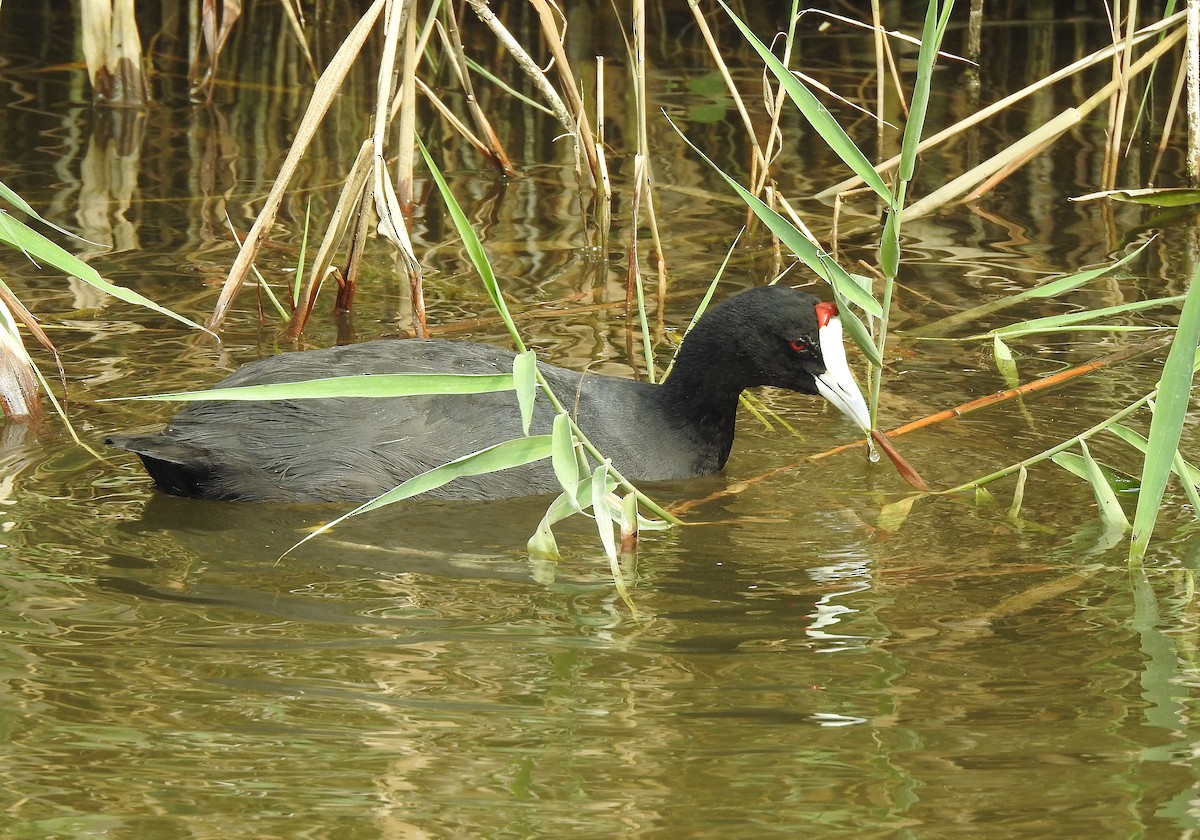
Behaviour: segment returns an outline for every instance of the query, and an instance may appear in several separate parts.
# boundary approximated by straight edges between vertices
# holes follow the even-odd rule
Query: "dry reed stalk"
[[[634,0],[634,22],[633,53],[637,131],[637,157],[641,159],[641,168],[635,166],[635,176],[639,183],[638,190],[645,202],[647,219],[652,239],[652,254],[658,275],[658,308],[659,322],[662,322],[666,296],[666,271],[665,252],[659,230],[653,194],[653,177],[648,138],[648,103],[646,77],[645,0]],[[650,381],[654,381],[652,357],[647,346],[647,359]],[[631,230],[632,241],[636,247],[637,225]],[[645,339],[648,346],[650,337],[646,335]]]
[[[591,178],[590,187],[595,188],[600,184],[600,168],[596,145],[579,88],[564,48],[566,33],[565,19],[561,31],[555,18],[562,18],[561,12],[557,15],[546,0],[529,0],[537,13],[547,46],[553,58],[555,66],[561,80],[561,85],[567,104],[574,115],[576,130],[585,153]]]
[[[1186,48],[1187,80],[1188,145],[1187,165],[1190,181],[1193,186],[1200,186],[1200,0],[1188,0],[1186,11],[1187,49]]]
[[[779,237],[772,232],[771,239],[771,269],[770,276],[776,278],[782,276],[784,270],[783,266],[784,261],[782,244]],[[770,208],[778,212],[783,198],[772,182],[763,187],[762,200]]]
[[[883,27],[883,18],[880,0],[871,0],[871,7],[876,80],[876,126],[877,160],[882,158],[885,152],[885,112],[887,83],[885,68],[887,40]]]
[[[364,198],[364,191],[370,182],[373,163],[374,142],[370,139],[363,142],[346,178],[338,201],[330,218],[311,268],[306,286],[299,299],[285,332],[285,339],[295,341],[302,332],[313,310],[319,290],[331,268],[333,257],[357,215],[357,210]]]
[[[1111,45],[1066,66],[1046,77],[974,113],[970,116],[923,140],[918,147],[918,152],[922,152],[962,133],[974,126],[1027,97],[1044,89],[1048,86],[1108,59],[1125,46],[1123,42],[1115,45]],[[1140,30],[1135,34],[1134,42],[1139,43],[1184,21],[1185,13],[1180,12]],[[852,176],[816,194],[816,198],[827,198],[861,185],[863,181],[857,176]],[[901,157],[897,155],[876,166],[876,171],[882,174],[896,167]]]
[[[716,41],[698,4],[698,0],[688,0],[688,4],[696,21],[698,29],[705,42],[738,112],[752,147],[752,183],[757,179],[757,173],[767,169],[767,160],[761,148],[752,122],[741,95],[733,81]]]
[[[1046,136],[1040,144],[1031,144],[1023,149],[1021,153],[1012,157],[998,170],[961,198],[961,203],[968,203],[976,200],[994,189],[1016,171],[1055,142],[1059,134],[1051,136]]]
[[[280,0],[282,6],[296,39],[314,79],[319,75],[314,59],[304,35],[304,14],[300,0],[296,0],[296,7],[293,9],[292,0]]]
[[[626,354],[630,364],[634,364],[633,324],[637,307],[638,287],[641,282],[640,259],[638,249],[638,233],[642,200],[642,192],[646,182],[644,176],[645,156],[639,151],[634,156],[634,173],[630,203],[629,239],[627,249],[627,264],[625,298],[626,342]],[[650,381],[654,381],[654,371],[648,368],[647,374]],[[649,344],[649,336],[644,336],[645,343]]]
[[[769,70],[764,66],[763,79],[765,104],[770,118],[770,124],[763,153],[763,166],[757,182],[752,182],[751,192],[757,196],[765,187],[770,176],[769,167],[778,152],[774,147],[777,137],[782,148],[782,136],[779,125],[784,105],[787,99],[782,81],[772,92],[769,77]],[[799,17],[796,13],[797,2],[793,2],[789,25],[784,44],[784,53],[781,60],[786,67],[790,65],[795,38],[795,30]],[[777,237],[773,237],[775,251],[780,247]]]
[[[889,76],[884,67],[890,72],[890,78],[902,111],[907,115],[908,103],[890,43],[893,38],[918,46],[921,40],[898,30],[887,30],[882,23],[882,17],[873,1],[872,12],[872,23],[868,24],[861,21],[825,10],[807,9],[798,14],[802,15],[813,13],[856,27],[870,30],[875,44],[876,56],[877,97],[878,109],[874,113],[837,93],[813,79],[797,71],[796,75],[811,87],[817,87],[845,104],[870,116],[888,126],[893,125],[881,117],[886,110],[886,83]],[[937,56],[959,61],[969,61],[963,57],[940,49]],[[883,139],[881,126],[878,140],[882,145]]]
[[[371,195],[365,191],[359,200],[354,228],[342,281],[338,286],[338,292],[335,302],[335,313],[346,314],[351,312],[366,243],[370,234],[370,221],[372,217],[371,204]],[[420,338],[428,338],[428,333],[424,326],[424,306],[419,313],[414,312],[414,330]]]
[[[477,100],[452,2],[448,2],[443,5],[446,17],[446,26],[444,32],[450,64],[465,94],[468,109],[475,124],[477,133],[485,144],[482,148],[482,154],[493,163],[502,174],[508,177],[515,175],[516,171],[485,113]]]
[[[57,348],[31,311],[22,303],[4,282],[0,279],[0,409],[5,417],[23,420],[38,420],[44,413],[38,385],[41,381],[52,404],[65,421],[73,438],[79,443],[79,438],[65,416],[28,352],[17,325],[17,321],[24,325],[43,348],[51,354],[63,387],[67,386],[66,374],[61,363]]]
[[[1068,108],[1034,131],[1022,138],[999,154],[973,168],[906,208],[902,217],[906,221],[929,213],[960,196],[968,193],[976,186],[1001,171],[1013,171],[1022,163],[1031,157],[1031,153],[1047,145],[1118,92],[1121,82],[1115,81],[1107,84],[1077,108]],[[1130,66],[1127,76],[1132,78],[1145,70],[1175,45],[1185,33],[1180,29],[1168,35]]]
[[[966,58],[974,64],[978,65],[981,57],[983,13],[983,0],[971,0],[968,16],[966,51]],[[978,73],[975,73],[975,80],[978,84]]]
[[[396,134],[397,159],[395,180],[398,204],[402,214],[410,214],[414,199],[414,183],[416,126],[415,85],[420,55],[417,51],[415,34],[416,0],[395,0],[392,14],[401,16],[400,25],[403,31],[403,48],[400,73],[395,95],[400,101]],[[382,157],[392,101],[392,91],[394,64],[390,62],[381,62],[375,129],[378,156]]]
[[[445,37],[440,24],[434,14],[441,3],[435,0],[428,18],[418,37],[413,53],[417,58],[418,64],[425,55],[429,41],[435,28]],[[403,101],[404,87],[402,83],[398,88],[390,107],[390,119],[395,121],[399,114]],[[413,79],[419,85],[420,79]]]
[[[409,282],[415,333],[422,338],[427,336],[423,295],[423,273],[408,232],[407,212],[412,202],[413,159],[415,142],[415,78],[418,59],[416,52],[415,15],[416,0],[397,0],[391,5],[385,24],[385,42],[377,79],[376,106],[373,121],[373,182],[356,217],[355,226],[344,282],[350,285],[350,298],[363,243],[369,234],[371,215],[366,209],[372,201],[378,220],[377,230],[397,248],[402,270]],[[399,154],[395,186],[388,170],[386,154],[394,83],[400,88],[399,130]],[[398,80],[395,73],[396,57],[403,36],[403,50],[400,63],[403,69]]]
[[[1113,20],[1113,44],[1123,43],[1124,47],[1113,54],[1113,81],[1116,85],[1116,90],[1110,101],[1107,142],[1101,177],[1101,189],[1115,189],[1121,156],[1120,149],[1129,97],[1130,72],[1133,44],[1132,40],[1138,5],[1137,0],[1131,0],[1125,15],[1126,25],[1126,34],[1123,40],[1118,30],[1119,20]],[[1114,12],[1120,7],[1118,2]]]
[[[0,282],[0,302],[9,308],[9,314],[24,325],[42,346],[54,356],[61,375],[65,373],[58,361],[58,352],[53,342],[32,313],[11,291],[4,282]]]
[[[268,236],[289,183],[295,174],[301,159],[311,143],[316,130],[385,5],[388,0],[374,0],[343,42],[316,83],[309,105],[296,131],[296,135],[262,208],[244,241],[230,269],[209,322],[209,329],[217,330],[227,316],[233,301],[244,282],[259,248]]]
[[[453,112],[421,79],[417,78],[415,82],[417,91],[421,92],[453,129],[459,133],[480,155],[495,162],[491,148],[481,139],[472,132]]]
[[[478,17],[493,33],[500,41],[546,100],[555,116],[563,126],[568,135],[574,139],[577,164],[577,168],[584,171],[583,160],[589,153],[583,149],[575,119],[546,75],[529,54],[488,6],[486,0],[466,0]]]
[[[201,32],[207,55],[207,64],[203,76],[197,80],[196,76],[199,70],[198,63],[189,68],[189,83],[192,95],[196,96],[203,90],[206,104],[211,104],[215,93],[216,73],[221,53],[234,25],[241,14],[242,9],[240,0],[222,0],[219,13],[217,0],[203,0],[201,7]]]
[[[82,0],[80,5],[82,46],[93,92],[93,101],[97,104],[124,107],[144,107],[150,99],[144,71],[143,56],[135,15],[134,0]]]
[[[869,24],[862,21],[823,9],[808,8],[798,13],[801,15],[816,14],[854,27],[881,32],[889,38],[904,41],[913,46],[920,47],[921,39],[898,30],[888,30],[873,23]],[[971,59],[956,54],[939,48],[938,57],[969,63],[973,63]],[[901,87],[897,86],[897,92],[901,91]]]
[[[1174,123],[1179,111],[1179,106],[1184,97],[1184,86],[1187,79],[1190,60],[1186,57],[1179,63],[1174,88],[1163,123],[1155,158],[1147,176],[1147,184],[1154,184],[1166,151],[1170,144],[1170,140],[1174,127]],[[1186,50],[1190,52],[1190,42]]]
[[[43,412],[36,374],[29,361],[29,357],[19,332],[0,324],[0,409],[4,417],[16,419],[29,419],[41,416]],[[0,308],[5,305],[0,301]]]
[[[603,56],[596,56],[596,122],[595,141],[596,155],[599,177],[599,187],[602,198],[596,215],[598,224],[597,247],[599,258],[606,261],[608,257],[608,241],[611,228],[612,208],[612,188],[608,170],[604,145],[604,125],[605,103],[604,87],[605,79]]]

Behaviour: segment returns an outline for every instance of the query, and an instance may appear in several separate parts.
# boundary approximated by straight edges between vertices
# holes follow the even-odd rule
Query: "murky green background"
[[[802,458],[854,439],[852,429],[810,399],[772,392],[764,396],[803,436],[768,431],[745,417],[726,473],[657,491],[670,503],[714,497],[687,514],[692,526],[646,537],[626,571],[639,621],[615,593],[604,556],[585,522],[562,528],[563,563],[532,562],[522,549],[547,500],[478,504],[416,503],[367,517],[279,561],[282,551],[339,509],[192,502],[158,496],[131,457],[89,454],[52,422],[41,431],[8,424],[0,441],[0,835],[19,837],[204,838],[584,837],[1188,837],[1198,828],[1194,570],[1200,549],[1180,495],[1167,496],[1156,547],[1144,569],[1130,570],[1097,524],[1089,487],[1051,466],[1033,471],[1020,523],[1006,519],[1012,484],[996,486],[996,505],[920,500],[898,531],[880,528],[880,511],[908,494],[891,468],[849,453],[806,464]],[[8,1],[0,17],[0,177],[54,220],[111,249],[72,244],[107,276],[201,321],[208,315],[234,253],[224,216],[244,232],[266,192],[306,102],[275,5],[258,3],[236,31],[213,108],[187,103],[185,68],[160,57],[159,100],[144,116],[105,117],[90,109],[68,9]],[[423,133],[481,234],[525,332],[545,359],[628,374],[623,300],[632,138],[624,55],[606,7],[572,4],[576,53],[607,55],[615,219],[608,248],[589,248],[568,144],[551,121],[485,86],[480,94],[524,176],[505,184],[428,113]],[[1150,210],[1064,200],[1098,188],[1105,118],[1096,115],[981,201],[909,225],[894,325],[900,332],[1059,272],[1102,262],[1144,237]],[[40,316],[59,347],[72,423],[94,448],[108,431],[161,423],[171,409],[102,398],[206,386],[243,362],[276,351],[277,323],[244,291],[219,344],[3,253],[2,276]],[[657,115],[661,106],[713,157],[744,178],[745,140],[682,4],[662,4],[651,12],[652,151],[670,278],[663,323],[684,324],[745,218],[743,210]],[[1160,355],[896,440],[929,481],[945,486],[992,471],[1095,423],[1153,386]],[[883,425],[895,426],[1003,388],[985,342],[898,342],[889,363]],[[1101,9],[1081,5],[987,30],[981,101],[987,103],[1106,41]],[[339,103],[281,216],[259,267],[282,285],[309,206],[322,225],[363,131],[372,83],[365,72]],[[433,325],[469,325],[446,335],[505,341],[435,198],[413,216]],[[1182,228],[1167,228],[1130,271],[1051,302],[1036,302],[996,317],[1000,323],[1182,291],[1190,274]],[[1034,100],[922,160],[920,186],[936,185],[1107,82],[1107,67]],[[375,242],[347,339],[400,334],[410,323],[389,250]],[[1026,380],[1147,340],[1145,334],[1075,332],[1014,342]],[[806,70],[840,90],[873,89],[869,53],[858,35],[812,28],[803,41]],[[788,196],[809,196],[842,173],[789,109],[779,178]],[[977,108],[960,70],[942,67],[931,124],[935,129]],[[760,242],[734,256],[726,291],[769,278],[771,251]],[[1137,137],[1124,178],[1140,187],[1158,138]],[[327,299],[304,338],[313,347],[339,340]],[[317,53],[326,61],[347,18],[330,11]],[[843,241],[843,263],[874,259],[869,235]],[[1116,441],[1099,441],[1093,450],[1118,467],[1137,463]],[[730,46],[736,77],[752,90],[761,71]],[[1182,179],[1182,140],[1165,154],[1163,184]],[[801,199],[801,210],[826,225],[830,207]],[[871,149],[872,125],[839,112]],[[487,34],[468,28],[468,43],[490,56]],[[1173,312],[1152,311],[1135,323],[1169,323]],[[755,18],[764,35],[784,19]]]

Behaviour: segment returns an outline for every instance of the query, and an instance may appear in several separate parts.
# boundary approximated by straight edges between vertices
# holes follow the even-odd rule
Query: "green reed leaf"
[[[1193,363],[1200,338],[1200,266],[1191,281],[1175,335],[1164,366],[1150,429],[1147,454],[1143,464],[1142,485],[1135,514],[1129,556],[1130,562],[1140,562],[1144,556],[1157,519],[1159,508],[1176,454],[1190,400],[1193,372]]]
[[[319,527],[287,550],[286,555],[310,540],[329,531],[350,518],[433,490],[461,477],[486,474],[527,464],[551,456],[551,435],[540,435],[517,438],[483,449],[417,475],[388,491]]]
[[[468,375],[464,374],[371,374],[321,378],[296,382],[209,389],[201,391],[111,398],[102,401],[135,400],[186,402],[219,400],[226,401],[252,401],[290,399],[312,399],[342,397],[400,397],[420,395],[456,395],[501,392],[515,389],[513,374]]]
[[[209,332],[205,327],[162,306],[134,291],[114,284],[103,278],[96,269],[4,211],[0,211],[0,240],[22,251],[32,260],[50,265],[62,272],[75,277],[119,300],[151,310],[196,329]]]
[[[554,419],[552,431],[552,467],[567,499],[575,510],[580,510],[577,494],[577,487],[580,477],[578,460],[576,456],[575,441],[569,415],[560,412]]]

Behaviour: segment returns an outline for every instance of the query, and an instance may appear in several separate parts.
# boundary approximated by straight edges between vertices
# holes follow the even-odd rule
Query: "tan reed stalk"
[[[1028,159],[1031,151],[1039,149],[1062,134],[1114,95],[1121,82],[1114,81],[1107,84],[1085,102],[1076,108],[1068,108],[1034,131],[1022,138],[999,154],[977,166],[906,208],[903,218],[907,220],[926,214],[968,193],[976,186],[1002,170],[1013,171],[1015,165]],[[1185,33],[1181,28],[1168,35],[1130,66],[1127,76],[1132,78],[1141,73],[1177,44]]]
[[[416,132],[416,78],[420,55],[417,51],[415,23],[417,0],[396,0],[392,15],[399,15],[402,41],[399,82],[396,93],[400,100],[396,134],[397,154],[395,183],[398,203],[402,214],[410,214],[414,200],[414,173],[416,158],[415,144]],[[384,153],[382,142],[385,137],[392,98],[391,94],[395,65],[391,62],[381,62],[379,77],[375,120],[376,124],[377,156],[382,157]]]
[[[1179,111],[1180,104],[1184,99],[1184,88],[1188,75],[1189,62],[1186,57],[1179,63],[1172,95],[1163,122],[1155,157],[1147,178],[1147,183],[1154,184],[1174,129],[1174,124]]]
[[[1118,34],[1119,18],[1113,20],[1113,43],[1123,43],[1123,48],[1115,52],[1113,58],[1113,80],[1117,85],[1116,92],[1110,100],[1108,138],[1102,170],[1101,189],[1115,189],[1121,157],[1122,139],[1130,92],[1129,87],[1131,80],[1129,71],[1133,58],[1133,36],[1138,7],[1138,0],[1130,0],[1126,14],[1126,33],[1123,40]],[[1114,13],[1121,8],[1118,0]]]
[[[385,5],[387,0],[375,0],[343,42],[316,84],[308,107],[296,131],[296,135],[260,212],[242,244],[227,276],[209,323],[211,329],[218,329],[227,316],[233,301],[245,280],[254,259],[271,229],[286,190],[332,101]]]
[[[386,23],[384,49],[377,78],[376,106],[373,121],[373,181],[366,188],[363,203],[356,217],[351,249],[343,283],[352,284],[357,274],[357,264],[372,221],[368,208],[372,201],[378,218],[377,230],[396,247],[404,276],[408,279],[414,331],[418,337],[428,337],[423,296],[423,272],[414,250],[408,231],[407,211],[411,208],[416,116],[415,77],[417,64],[415,18],[416,0],[399,0],[391,6]],[[395,187],[388,171],[386,155],[394,83],[398,83],[401,99],[399,113],[399,150]],[[400,61],[403,71],[397,81],[395,70],[397,52],[401,47],[401,37],[404,45]]]
[[[1187,66],[1187,105],[1188,145],[1187,168],[1192,186],[1200,186],[1200,0],[1188,0],[1186,12],[1187,20],[1186,28],[1187,34],[1186,62]]]
[[[300,296],[284,334],[287,340],[296,340],[302,332],[313,311],[320,287],[330,272],[334,255],[340,246],[357,215],[357,209],[362,202],[365,190],[370,181],[374,146],[372,140],[368,139],[363,142],[346,178],[338,201],[328,222],[310,271],[306,286]]]
[[[774,146],[777,138],[783,143],[778,124],[787,98],[781,81],[772,93],[768,71],[764,67],[764,91],[767,107],[771,120],[765,143],[763,154],[763,165],[757,182],[752,182],[752,192],[757,195],[764,189],[770,176],[769,166],[778,152]],[[788,29],[784,43],[784,53],[782,59],[785,66],[790,66],[795,39],[795,30],[800,17],[797,12],[798,0],[793,0]],[[779,241],[775,237],[774,250],[779,251]]]
[[[578,136],[587,160],[592,187],[596,188],[599,183],[599,163],[596,150],[596,144],[589,122],[581,93],[564,47],[566,26],[560,30],[556,21],[563,16],[545,0],[529,0],[537,13],[547,46],[554,60],[554,65],[561,81],[561,87],[566,103],[573,115]]]
[[[483,143],[482,153],[492,162],[503,175],[510,177],[516,174],[516,170],[513,166],[504,148],[477,99],[471,77],[453,4],[449,2],[444,5],[446,23],[445,33],[450,64],[465,94],[468,108],[478,136]]]
[[[486,0],[466,0],[478,17],[493,33],[500,41],[546,100],[555,116],[563,126],[566,131],[575,141],[575,150],[578,170],[584,171],[583,159],[590,153],[583,149],[575,119],[552,83],[540,67],[489,7]]]
[[[421,92],[453,129],[459,133],[480,155],[494,161],[491,148],[480,138],[473,133],[453,112],[420,78],[415,80],[417,90]]]
[[[666,298],[666,278],[667,274],[665,252],[659,230],[653,192],[653,171],[650,159],[648,135],[648,100],[646,78],[645,0],[634,0],[634,34],[633,41],[635,94],[637,129],[637,152],[642,160],[640,176],[636,174],[639,170],[635,165],[635,177],[640,178],[640,194],[645,203],[646,217],[651,234],[652,252],[658,278],[658,316],[661,324]],[[649,381],[655,382],[650,336],[648,332],[639,275],[638,279],[639,305],[648,369]],[[630,233],[636,246],[637,229],[635,225]]]
[[[883,18],[880,0],[871,0],[872,23],[874,28],[873,35],[876,81],[876,128],[877,160],[882,159],[885,153],[885,123],[887,83],[885,65],[887,53],[887,38],[883,26]]]
[[[1125,45],[1121,44],[1110,45],[1070,64],[1042,79],[976,112],[970,116],[922,141],[917,149],[922,152],[962,133],[968,129],[1033,94],[1043,90],[1050,85],[1110,58]],[[1139,43],[1173,27],[1183,24],[1186,13],[1181,12],[1143,28],[1135,36],[1134,43]],[[825,198],[861,185],[863,181],[859,176],[852,176],[818,193],[816,197]],[[899,164],[900,156],[896,155],[875,167],[881,173],[891,170]]]
[[[605,65],[603,56],[596,56],[596,95],[595,99],[596,115],[595,145],[599,179],[599,189],[602,197],[596,214],[598,227],[596,248],[600,259],[606,261],[608,257],[608,242],[611,228],[612,210],[612,188],[606,160],[604,127],[605,103]]]
[[[143,107],[149,100],[141,44],[134,11],[134,0],[83,0],[80,4],[82,45],[92,89],[94,102],[99,105],[113,105],[129,107]]]

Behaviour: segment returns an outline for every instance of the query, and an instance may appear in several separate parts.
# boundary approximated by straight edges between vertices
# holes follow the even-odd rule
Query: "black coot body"
[[[160,433],[110,436],[109,445],[137,453],[159,487],[170,494],[208,498],[273,502],[366,501],[424,471],[522,434],[519,410],[512,391],[486,394],[387,398],[334,398],[253,402],[217,401],[190,403]],[[686,337],[669,378],[660,385],[539,365],[554,391],[592,441],[625,476],[636,482],[686,478],[715,472],[724,466],[731,450],[739,393],[750,386],[773,385],[808,394],[822,393],[862,426],[866,408],[846,366],[836,311],[810,294],[774,285],[746,291],[709,310]],[[321,350],[281,354],[247,364],[215,387],[281,383],[355,374],[412,373],[504,373],[512,370],[513,352],[461,340],[377,340]],[[485,499],[558,492],[559,487],[548,460],[492,474],[457,479],[430,494],[440,498]],[[554,416],[547,399],[538,395],[531,433],[548,433]],[[830,395],[830,388],[849,393],[844,399]]]

